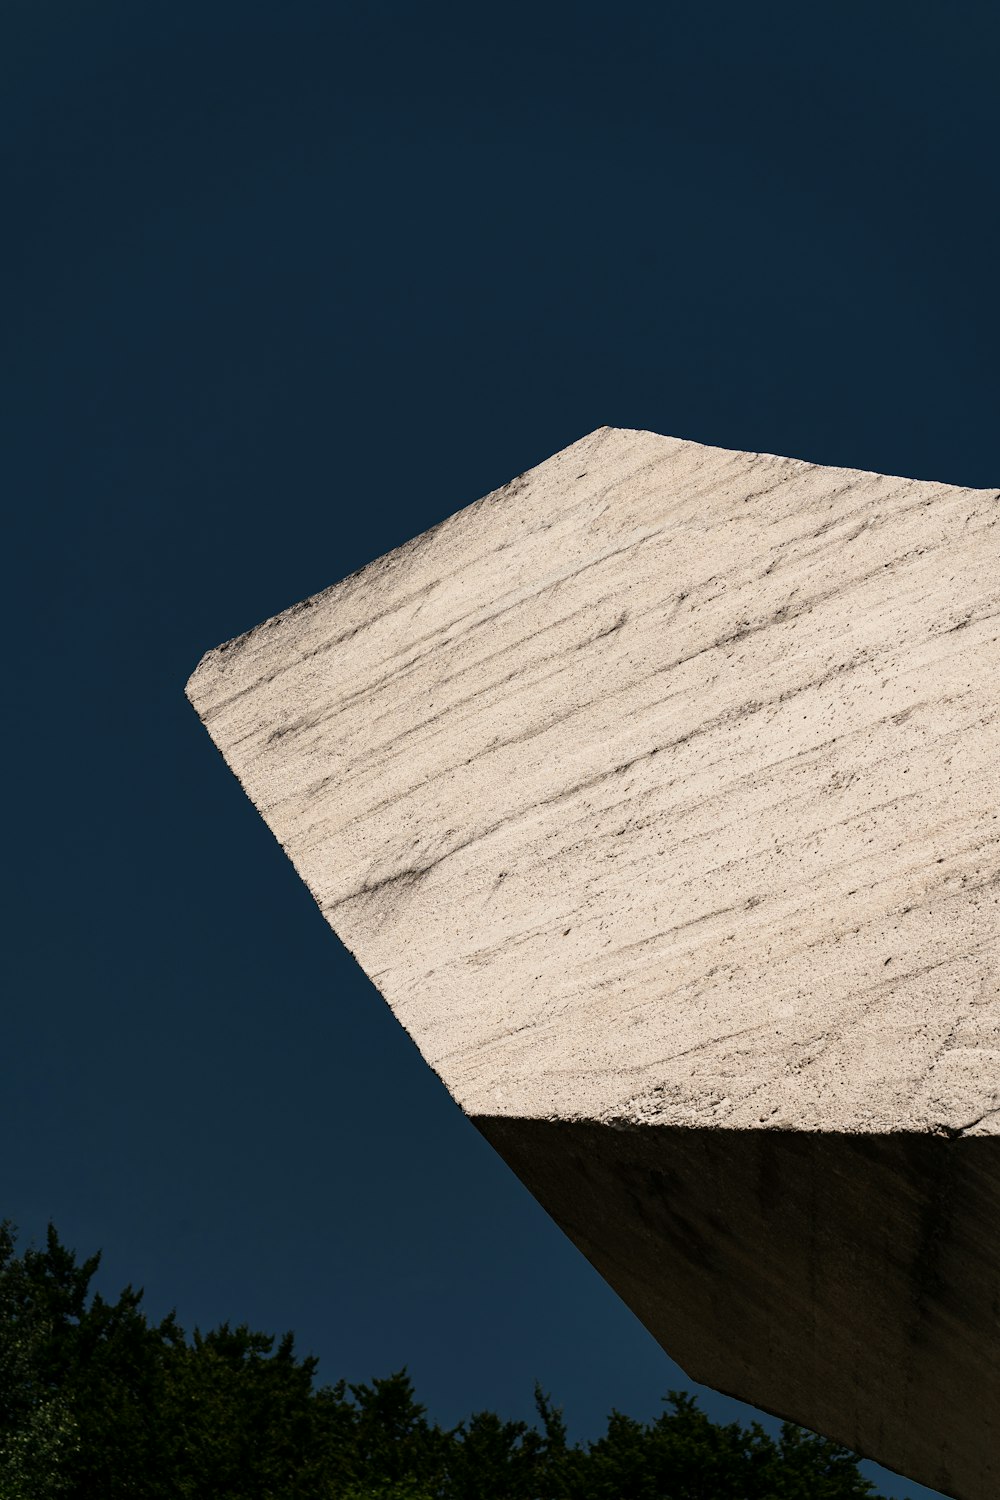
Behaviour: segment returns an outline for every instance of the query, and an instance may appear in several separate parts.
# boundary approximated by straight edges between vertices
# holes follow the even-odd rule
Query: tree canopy
[[[603,1435],[588,1444],[570,1443],[560,1409],[536,1386],[534,1425],[480,1410],[449,1430],[428,1419],[405,1369],[367,1383],[318,1385],[316,1358],[296,1355],[292,1332],[280,1338],[227,1324],[188,1339],[172,1314],[155,1324],[140,1310],[142,1291],[126,1287],[113,1304],[89,1292],[100,1254],[79,1263],[50,1224],[45,1247],[16,1253],[14,1230],[7,1220],[0,1225],[0,1500],[850,1500],[879,1500],[851,1452],[788,1423],[775,1440],[760,1425],[714,1424],[685,1392],[669,1392],[661,1416],[645,1424],[613,1410]]]

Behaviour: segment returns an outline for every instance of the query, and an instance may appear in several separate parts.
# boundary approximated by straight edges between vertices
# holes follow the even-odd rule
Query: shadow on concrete
[[[582,1252],[692,1379],[821,1433],[915,1481],[965,1500],[996,1500],[1000,1480],[1000,1137],[900,1133],[880,1136],[759,1130],[742,1131],[481,1117],[476,1126]]]

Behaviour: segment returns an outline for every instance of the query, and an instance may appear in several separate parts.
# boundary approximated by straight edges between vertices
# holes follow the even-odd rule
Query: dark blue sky
[[[0,110],[4,190],[2,399],[7,646],[5,992],[0,1053],[0,1212],[37,1238],[49,1217],[82,1255],[103,1246],[102,1288],[142,1285],[153,1316],[176,1306],[183,1327],[245,1320],[270,1332],[293,1328],[328,1380],[368,1378],[408,1364],[433,1415],[450,1422],[477,1406],[526,1415],[536,1377],[562,1402],[575,1435],[594,1433],[612,1404],[643,1417],[683,1378],[460,1115],[332,933],[186,705],[182,687],[202,651],[359,567],[603,423],[978,487],[1000,483],[997,37],[992,3],[485,5],[11,0],[0,19]]]

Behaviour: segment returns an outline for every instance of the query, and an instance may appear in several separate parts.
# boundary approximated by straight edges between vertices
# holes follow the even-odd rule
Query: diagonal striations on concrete
[[[1000,1489],[1000,749],[1000,495],[604,427],[337,585],[204,656],[187,696],[327,917],[460,1105],[690,1375],[809,1425],[962,1500],[985,1500]]]

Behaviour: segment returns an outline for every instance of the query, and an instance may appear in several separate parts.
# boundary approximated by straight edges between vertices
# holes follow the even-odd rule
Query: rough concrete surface
[[[994,1500],[1000,1487],[1000,494],[722,449],[649,433],[602,428],[337,585],[205,655],[187,687],[191,703],[329,919],[460,1105],[689,1375],[810,1426],[961,1500]]]

